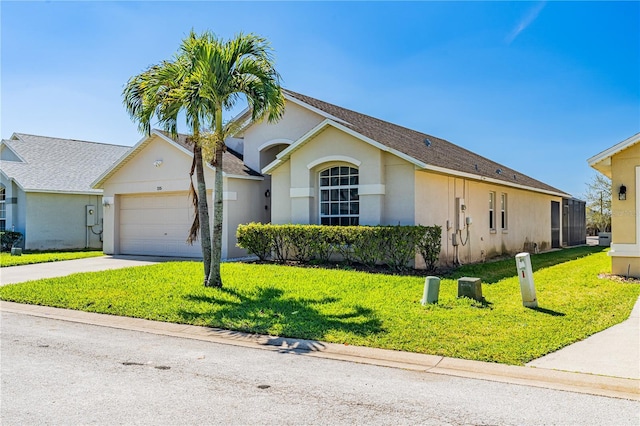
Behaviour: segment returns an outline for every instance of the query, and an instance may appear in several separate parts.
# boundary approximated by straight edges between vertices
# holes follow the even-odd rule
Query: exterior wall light
[[[163,160],[159,159],[161,160],[156,160],[153,164],[156,168],[161,166],[163,164]]]
[[[626,200],[626,191],[627,189],[625,185],[621,185],[618,193],[619,200]]]

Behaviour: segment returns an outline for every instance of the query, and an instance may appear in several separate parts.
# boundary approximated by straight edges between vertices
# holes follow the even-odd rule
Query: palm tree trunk
[[[196,177],[198,197],[198,213],[200,221],[200,237],[202,249],[204,269],[204,282],[205,286],[209,286],[211,265],[212,247],[209,213],[204,173],[204,169],[201,146],[198,141],[195,141],[194,152],[194,156],[196,168]]]
[[[216,136],[215,141],[216,146],[214,163],[215,167],[214,198],[214,209],[213,226],[212,249],[209,286],[222,287],[222,281],[220,268],[221,264],[222,246],[223,216],[223,157],[224,145],[222,121],[222,105],[218,105],[215,115],[215,132]]]
[[[222,250],[223,214],[223,186],[222,163],[222,147],[217,147],[215,157],[215,164],[214,205],[213,230],[210,274],[210,286],[222,287],[222,281],[220,269]]]

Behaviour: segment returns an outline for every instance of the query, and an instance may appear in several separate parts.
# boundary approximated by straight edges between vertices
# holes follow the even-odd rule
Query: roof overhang
[[[419,168],[427,168],[426,164],[417,160],[416,159],[398,151],[380,143],[357,132],[331,119],[326,119],[320,123],[292,144],[277,155],[275,160],[260,171],[264,174],[270,173],[290,158],[291,154],[298,150],[327,128],[331,127],[335,128],[385,152],[391,153],[413,164]]]
[[[636,134],[590,158],[587,161],[590,166],[611,179],[611,158],[620,152],[640,142],[640,133],[636,133]]]
[[[287,161],[294,152],[302,147],[323,131],[329,127],[333,127],[385,152],[392,154],[414,165],[417,170],[431,171],[436,173],[459,177],[536,192],[554,196],[571,198],[571,195],[566,193],[536,188],[529,186],[483,176],[471,173],[466,173],[451,169],[430,165],[380,143],[330,119],[326,119],[308,132],[276,156],[275,160],[262,169],[262,174],[269,174]]]
[[[156,137],[157,137],[171,145],[187,156],[192,157],[193,153],[182,145],[178,143],[171,138],[159,131],[153,128],[149,136],[144,137],[126,153],[96,179],[90,186],[97,189],[102,188],[104,182],[108,179],[139,153],[142,150]],[[247,176],[231,174],[228,174],[223,171],[223,178],[232,178],[252,180],[262,180],[265,178],[258,176]],[[212,170],[216,168],[207,162],[206,166]]]

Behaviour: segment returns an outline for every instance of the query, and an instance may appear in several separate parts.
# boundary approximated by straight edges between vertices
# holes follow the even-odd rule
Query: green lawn
[[[13,256],[9,253],[5,252],[0,252],[0,267],[5,267],[29,264],[41,263],[86,258],[103,256],[103,251],[73,251],[71,252],[49,252],[27,253],[20,256]]]
[[[557,252],[555,262],[550,254],[534,256],[533,263],[554,265],[546,267],[539,266],[534,276],[540,308],[536,310],[523,308],[513,259],[511,274],[501,262],[473,266],[474,276],[491,275],[490,284],[483,284],[484,304],[457,298],[456,279],[443,279],[438,305],[420,305],[424,278],[274,265],[223,263],[224,289],[211,289],[202,287],[202,265],[197,262],[172,262],[148,266],[85,274],[0,287],[0,299],[157,320],[209,326],[251,332],[417,352],[461,358],[512,364],[522,364],[600,331],[627,318],[640,292],[640,285],[598,278],[598,273],[610,271],[610,260],[604,251],[573,249]],[[499,280],[497,271],[510,276]]]

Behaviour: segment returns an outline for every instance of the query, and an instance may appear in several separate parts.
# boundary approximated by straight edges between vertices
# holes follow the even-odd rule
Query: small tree
[[[611,230],[611,180],[602,174],[595,174],[590,183],[587,183],[587,190],[584,196],[586,203],[587,210],[586,215],[588,229],[592,229],[598,232],[603,232]]]
[[[197,191],[192,182],[190,192],[193,198],[195,218],[187,240],[191,244],[200,236],[204,262],[204,285],[222,287],[220,269],[222,242],[223,206],[223,153],[226,149],[224,141],[234,129],[233,123],[223,123],[223,111],[232,109],[239,99],[244,98],[250,108],[252,121],[258,121],[264,118],[269,122],[278,121],[284,112],[284,98],[280,84],[280,76],[275,70],[271,47],[267,39],[251,34],[240,34],[229,40],[223,40],[208,31],[198,35],[192,31],[183,41],[174,59],[161,62],[129,80],[123,92],[125,106],[132,119],[138,123],[140,130],[149,134],[151,130],[151,121],[155,116],[161,126],[174,137],[178,136],[177,120],[183,115],[191,133],[188,139],[193,145],[194,158],[190,175],[196,173]],[[204,177],[204,165],[207,161],[214,166],[213,217],[211,224],[208,209],[206,183]]]

